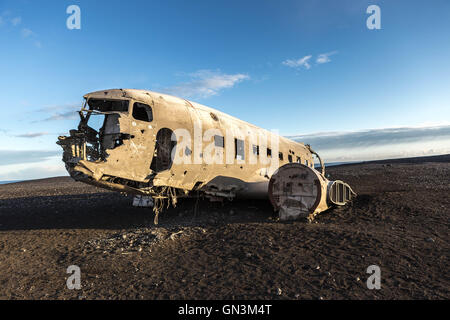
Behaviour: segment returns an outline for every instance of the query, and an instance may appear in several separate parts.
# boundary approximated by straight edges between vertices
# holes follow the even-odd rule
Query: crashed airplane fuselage
[[[350,187],[341,181],[329,182],[324,175],[324,167],[321,161],[321,172],[314,170],[313,150],[309,146],[284,138],[273,132],[262,129],[214,109],[183,99],[150,91],[126,89],[114,89],[89,93],[84,96],[85,102],[79,114],[81,119],[78,128],[70,131],[70,136],[60,136],[57,143],[63,147],[63,160],[70,175],[76,180],[116,191],[145,196],[151,196],[156,202],[166,200],[176,204],[176,198],[202,195],[213,200],[238,197],[255,198],[269,197],[282,219],[296,218],[300,216],[311,217],[334,204],[344,204],[355,195]]]

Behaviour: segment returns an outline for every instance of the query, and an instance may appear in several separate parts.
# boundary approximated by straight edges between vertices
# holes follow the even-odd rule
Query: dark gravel
[[[194,200],[182,200],[178,206],[161,214],[159,227],[153,226],[153,212],[149,209],[131,207],[131,198],[75,182],[66,177],[39,180],[0,186],[0,299],[282,299],[449,299],[450,280],[447,274],[449,262],[450,165],[448,156],[416,160],[390,161],[330,167],[328,171],[332,179],[341,179],[349,183],[359,195],[352,205],[322,213],[312,224],[301,221],[282,223],[274,221],[269,201],[238,201],[221,204],[200,201],[198,211],[194,214]],[[69,290],[66,286],[66,269],[70,264],[81,267],[82,290]],[[374,264],[381,268],[381,290],[369,290],[366,285],[367,267]]]

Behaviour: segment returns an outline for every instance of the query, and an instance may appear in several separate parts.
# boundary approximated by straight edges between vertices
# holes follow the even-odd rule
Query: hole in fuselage
[[[159,172],[170,169],[172,165],[172,156],[171,158],[172,151],[176,146],[176,141],[173,141],[172,138],[173,131],[167,128],[163,128],[158,131],[156,138],[154,155],[152,161],[150,168],[155,172]]]

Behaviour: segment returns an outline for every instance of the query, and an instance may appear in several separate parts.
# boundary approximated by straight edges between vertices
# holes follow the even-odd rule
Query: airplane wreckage
[[[329,181],[326,177],[323,161],[308,145],[290,140],[273,132],[255,126],[214,109],[183,99],[150,91],[129,89],[112,89],[85,94],[84,103],[79,113],[81,119],[77,129],[70,130],[70,136],[60,136],[57,143],[63,148],[63,160],[69,173],[73,179],[99,187],[134,195],[134,205],[153,206],[156,225],[159,214],[166,203],[176,205],[178,197],[205,197],[212,201],[237,198],[269,198],[281,221],[306,217],[310,221],[319,213],[337,205],[344,205],[356,195],[348,184],[341,181]],[[314,154],[320,162],[320,170],[314,169]]]

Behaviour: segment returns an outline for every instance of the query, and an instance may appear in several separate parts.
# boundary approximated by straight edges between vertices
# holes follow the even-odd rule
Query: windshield
[[[89,110],[92,110],[102,112],[128,112],[129,105],[129,101],[127,100],[112,100],[94,99],[90,99],[88,100]]]

